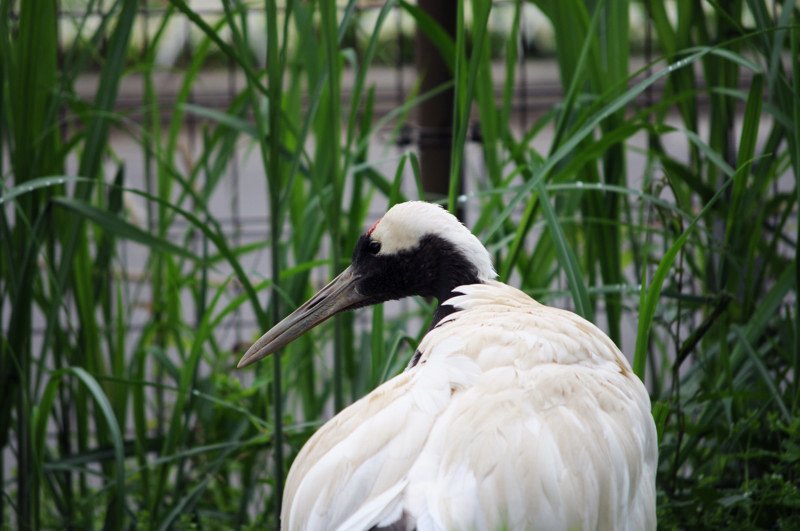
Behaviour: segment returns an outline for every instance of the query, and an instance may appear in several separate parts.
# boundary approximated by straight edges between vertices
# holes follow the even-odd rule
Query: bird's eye
[[[371,241],[370,242],[368,246],[368,250],[371,254],[375,255],[379,253],[381,249],[381,245],[380,242],[374,241],[375,240]]]

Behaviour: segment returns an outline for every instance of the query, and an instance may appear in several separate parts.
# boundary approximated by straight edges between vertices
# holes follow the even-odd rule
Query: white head
[[[436,236],[448,242],[464,256],[477,270],[479,280],[484,281],[498,277],[492,264],[490,255],[478,238],[474,235],[452,214],[439,205],[418,201],[410,201],[393,206],[381,219],[376,222],[367,234],[371,239],[380,243],[381,249],[378,255],[390,255],[413,250],[427,236]]]
[[[360,238],[354,251],[351,266],[303,305],[268,332],[251,347],[239,363],[239,368],[248,365],[277,350],[313,327],[339,312],[368,305],[415,295],[437,298],[439,302],[434,323],[453,310],[446,302],[459,293],[455,289],[459,286],[482,283],[496,277],[489,253],[475,236],[454,216],[439,206],[422,202],[407,202],[393,207]]]

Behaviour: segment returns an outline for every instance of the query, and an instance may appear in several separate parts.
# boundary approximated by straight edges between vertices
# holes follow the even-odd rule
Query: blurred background
[[[658,525],[665,528],[793,528],[800,525],[800,428],[796,374],[800,353],[797,258],[800,148],[799,1],[593,0],[368,2],[199,0],[0,0],[0,146],[0,326],[1,526],[12,528],[276,528],[284,474],[301,445],[326,419],[403,369],[431,318],[433,302],[415,298],[346,314],[251,368],[237,371],[235,364],[251,342],[344,268],[358,236],[395,203],[410,199],[438,200],[460,216],[492,252],[500,278],[548,304],[570,309],[597,323],[620,346],[650,390],[660,441]]]

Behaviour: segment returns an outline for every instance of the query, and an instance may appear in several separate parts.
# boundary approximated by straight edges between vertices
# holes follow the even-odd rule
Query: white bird
[[[615,344],[593,324],[572,313],[542,305],[515,288],[496,281],[490,255],[478,239],[452,215],[440,207],[419,201],[395,205],[358,241],[351,266],[297,310],[258,340],[240,360],[240,368],[265,357],[338,312],[411,295],[435,296],[439,303],[431,326],[405,371],[336,415],[311,437],[297,456],[288,475],[282,507],[282,528],[291,530],[532,529],[655,529],[656,432],[647,391]]]

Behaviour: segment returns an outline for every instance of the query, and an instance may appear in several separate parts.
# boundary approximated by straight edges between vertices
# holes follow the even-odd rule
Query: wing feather
[[[282,517],[288,529],[332,529],[339,526],[354,514],[359,513],[359,518],[376,525],[385,518],[385,508],[374,500],[391,500],[392,496],[385,495],[404,481],[408,471],[416,460],[436,420],[447,406],[455,389],[466,387],[479,377],[480,371],[474,362],[462,356],[453,356],[430,362],[428,370],[405,373],[381,386],[368,396],[350,406],[315,433],[298,455],[287,479]]]
[[[477,529],[522,529],[535,527],[539,529],[626,529],[633,512],[642,506],[638,529],[655,527],[654,509],[631,485],[654,482],[654,455],[648,455],[644,448],[654,443],[653,432],[640,439],[628,436],[632,427],[646,422],[634,406],[634,416],[623,406],[604,411],[595,396],[610,391],[592,378],[577,378],[574,371],[592,373],[590,368],[551,365],[537,367],[530,375],[511,368],[494,369],[484,374],[474,387],[456,398],[436,423],[420,458],[409,474],[409,504],[412,514],[431,514],[441,529],[462,528],[477,525]],[[641,470],[641,462],[649,463],[648,474]]]

